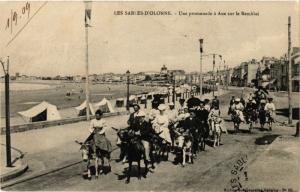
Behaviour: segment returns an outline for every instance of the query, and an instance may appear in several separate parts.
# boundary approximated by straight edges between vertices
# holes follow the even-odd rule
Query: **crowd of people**
[[[155,101],[152,102],[152,108],[148,113],[142,110],[138,104],[133,105],[133,111],[129,116],[127,123],[128,127],[117,132],[126,131],[129,136],[126,141],[118,133],[118,138],[117,145],[121,148],[120,153],[119,160],[125,163],[128,156],[128,143],[132,143],[131,139],[135,140],[135,144],[141,143],[142,154],[145,164],[152,163],[152,167],[154,168],[153,152],[158,148],[161,153],[160,158],[165,155],[164,152],[168,153],[173,152],[178,160],[177,154],[181,154],[181,158],[180,163],[185,166],[185,159],[188,155],[188,161],[192,163],[193,159],[197,157],[197,153],[205,149],[205,145],[211,140],[212,147],[216,147],[220,145],[221,137],[222,132],[228,133],[226,127],[222,125],[222,121],[220,107],[220,103],[216,95],[211,101],[207,99],[201,100],[192,94],[187,101],[179,100],[180,106],[176,108],[173,102],[166,104]],[[267,97],[263,91],[259,90],[250,94],[246,101],[243,99],[232,97],[228,112],[229,115],[236,116],[240,122],[249,123],[249,121],[255,122],[258,118],[261,123],[269,121],[265,118],[275,119],[275,106],[271,97]],[[107,128],[105,121],[102,117],[102,112],[98,109],[95,114],[95,118],[91,122],[90,128],[91,136],[84,142],[93,141],[93,150],[96,156],[100,157],[103,163],[105,158],[109,162],[112,145],[105,135]]]

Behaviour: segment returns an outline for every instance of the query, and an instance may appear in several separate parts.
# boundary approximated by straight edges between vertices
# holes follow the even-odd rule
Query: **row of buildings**
[[[215,84],[237,86],[261,86],[275,90],[287,90],[288,86],[288,61],[286,56],[280,58],[270,57],[264,57],[260,60],[254,59],[244,62],[237,66],[232,68],[225,67],[222,70],[210,71],[203,74],[203,84]],[[130,74],[130,82],[135,84],[154,85],[168,85],[173,83],[172,79],[175,79],[176,84],[185,84],[185,83],[198,85],[200,81],[200,76],[198,72],[187,73],[183,70],[169,70],[164,64],[159,71],[149,71]],[[127,83],[127,78],[126,74],[105,73],[106,74],[93,74],[89,75],[89,81],[96,83]],[[292,91],[299,91],[299,79],[300,47],[292,47]],[[57,80],[81,82],[85,81],[85,77],[80,75],[72,76],[39,77],[22,75],[16,72],[16,75],[10,77],[14,80],[26,80],[28,79],[33,80],[37,79],[46,80]]]
[[[288,87],[288,60],[286,56],[278,58],[272,57],[264,57],[260,60],[253,59],[247,62],[242,62],[240,65],[226,71],[230,77],[230,84],[236,86],[262,86],[268,88],[266,89],[281,90],[286,91]],[[299,91],[299,76],[300,54],[300,47],[293,47],[291,55],[292,69],[291,68],[292,91]]]

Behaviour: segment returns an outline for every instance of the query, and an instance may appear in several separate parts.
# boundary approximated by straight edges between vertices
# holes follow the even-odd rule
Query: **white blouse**
[[[153,122],[154,128],[157,133],[162,131],[164,128],[168,128],[169,120],[167,115],[159,115],[161,114],[157,115]]]
[[[102,119],[98,120],[97,119],[93,119],[92,121],[91,119],[89,131],[92,133],[95,129],[96,128],[100,130],[98,133],[99,134],[104,134],[107,129],[106,121]]]

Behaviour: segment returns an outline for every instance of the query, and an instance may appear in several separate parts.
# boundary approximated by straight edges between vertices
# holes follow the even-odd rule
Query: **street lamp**
[[[127,79],[127,97],[126,108],[128,112],[129,110],[129,91],[130,77],[130,72],[128,69],[126,73]]]
[[[172,89],[173,87],[172,94],[172,101],[174,104],[175,107],[175,99],[176,95],[174,94],[176,94],[175,89],[176,84],[175,81],[175,76],[174,72],[171,72],[171,78],[173,85]]]
[[[200,98],[202,98],[203,81],[201,80],[203,79],[202,76],[202,60],[203,46],[203,39],[199,39],[200,47],[200,78],[199,76],[200,83],[199,81],[200,85]]]
[[[11,167],[12,166],[11,159],[11,144],[10,139],[11,141],[10,132],[10,113],[9,108],[10,110],[9,103],[10,103],[9,100],[9,57],[7,57],[6,66],[5,65],[5,61],[4,63],[0,57],[1,66],[2,65],[5,77],[5,102],[6,120],[6,145],[7,167]]]
[[[222,55],[221,54],[213,53],[208,53],[210,54],[205,54],[201,56],[213,56],[213,69],[212,73],[213,83],[213,97],[215,93],[214,92],[216,79],[215,81],[215,71],[214,73],[215,69],[215,57],[218,56],[219,56],[219,57],[222,62]],[[218,77],[218,74],[217,75]]]

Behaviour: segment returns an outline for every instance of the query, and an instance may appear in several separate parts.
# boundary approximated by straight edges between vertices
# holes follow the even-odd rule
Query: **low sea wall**
[[[36,129],[46,128],[48,127],[62,125],[66,124],[70,124],[82,121],[86,121],[86,116],[84,116],[80,117],[68,118],[59,120],[47,121],[35,122],[17,125],[14,125],[10,127],[10,131],[11,133],[22,132],[31,130]],[[104,118],[107,117],[122,115],[124,115],[128,114],[127,110],[122,112],[108,113],[104,113],[103,116]],[[6,132],[6,127],[1,127],[1,135],[4,135]],[[94,116],[89,116],[92,118],[94,118]]]

